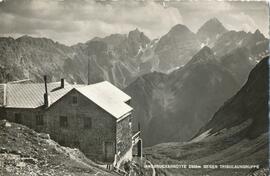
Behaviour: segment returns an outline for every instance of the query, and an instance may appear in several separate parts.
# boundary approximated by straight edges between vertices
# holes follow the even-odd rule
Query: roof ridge
[[[17,83],[22,83],[27,81],[31,81],[31,79],[27,78],[29,79],[25,79],[13,81],[6,82],[10,84]]]
[[[75,89],[77,91],[111,115],[117,119],[121,118],[125,114],[133,109],[130,105],[125,103],[132,98],[121,90],[109,82],[108,81],[105,81],[90,85],[78,84],[66,84],[65,88],[60,88],[60,83],[54,82],[48,83],[48,88],[50,93],[51,103],[52,106],[55,103],[62,97],[68,94],[71,90]],[[20,108],[36,108],[44,105],[43,93],[45,93],[45,89],[43,85],[45,83],[35,83],[21,84],[8,84],[7,91],[7,107]]]
[[[125,114],[131,111],[133,108],[129,105],[126,102],[132,98],[124,92],[123,91],[107,81],[103,81],[98,83],[89,85],[82,87],[75,88],[76,90],[87,98],[94,103],[116,118],[118,119],[122,117]]]

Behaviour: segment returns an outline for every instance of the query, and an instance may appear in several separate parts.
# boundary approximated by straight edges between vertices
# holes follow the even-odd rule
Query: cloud
[[[156,3],[152,1],[140,2],[132,0],[104,3],[97,2],[92,0],[79,0],[75,1],[71,0],[5,0],[0,3],[0,22],[1,26],[0,30],[0,34],[5,35],[17,36],[25,34],[36,36],[48,37],[70,45],[79,42],[84,42],[96,36],[100,36],[102,37],[114,33],[126,33],[131,30],[138,28],[152,38],[160,36],[167,32],[171,27],[179,23],[182,23],[182,17],[179,11],[174,7],[170,7],[166,8],[161,4]]]
[[[0,4],[0,35],[17,37],[25,34],[40,37],[47,37],[69,45],[80,42],[84,42],[96,36],[103,37],[115,33],[126,33],[137,28],[142,31],[149,37],[153,39],[161,36],[168,32],[172,26],[180,23],[188,26],[192,31],[196,32],[201,25],[211,18],[216,17],[229,29],[251,31],[259,29],[266,35],[269,29],[268,8],[267,4],[262,2],[237,2],[215,1],[186,1],[182,2],[172,1],[140,0],[101,0],[97,1],[91,0],[3,0]]]
[[[192,31],[196,32],[205,22],[211,18],[215,17],[219,19],[224,25],[226,27],[231,30],[243,30],[252,32],[259,28],[264,34],[264,35],[268,36],[269,26],[269,20],[268,13],[269,15],[269,10],[268,6],[266,2],[245,2],[237,1],[239,2],[221,1],[197,1],[177,2],[168,2],[167,5],[170,6],[177,7],[181,14],[183,19],[183,23],[189,27]]]
[[[229,14],[230,17],[229,18],[233,19],[233,23],[239,25],[231,25],[231,27],[230,28],[234,30],[242,30],[247,32],[252,31],[254,31],[254,29],[258,29],[259,28],[255,21],[248,15],[243,12],[236,14]]]

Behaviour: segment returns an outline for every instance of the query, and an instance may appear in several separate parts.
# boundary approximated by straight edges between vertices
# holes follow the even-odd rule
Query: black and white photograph
[[[265,0],[258,1],[200,0],[0,0],[0,176],[269,176],[269,170],[269,41],[269,2]]]

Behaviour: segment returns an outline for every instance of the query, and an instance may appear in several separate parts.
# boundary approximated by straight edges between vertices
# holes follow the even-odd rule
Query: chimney
[[[63,78],[61,78],[61,86],[59,87],[64,88],[65,84],[65,79]]]
[[[48,93],[47,86],[47,77],[48,76],[44,75],[44,78],[45,90],[46,95]]]
[[[45,74],[44,79],[45,88],[44,99],[44,103],[45,107],[49,107],[51,102],[50,103],[50,98],[48,93],[47,84],[47,77]]]
[[[44,96],[44,103],[45,107],[49,107],[51,103],[49,94],[45,93]]]

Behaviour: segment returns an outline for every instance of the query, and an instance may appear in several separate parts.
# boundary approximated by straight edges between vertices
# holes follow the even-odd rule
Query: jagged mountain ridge
[[[249,169],[201,169],[156,169],[158,175],[185,175],[196,176],[202,174],[212,176],[240,176],[263,175],[269,175],[268,159],[269,151],[268,126],[269,122],[268,115],[268,101],[269,97],[268,93],[269,79],[269,57],[266,57],[250,72],[248,80],[244,86],[222,106],[219,109],[212,118],[199,132],[191,141],[184,143],[175,142],[173,143],[163,143],[144,150],[152,164],[185,164],[202,165],[209,164],[218,166],[223,165],[237,166],[240,165],[259,165],[259,168]]]
[[[151,141],[144,143],[148,146],[162,142],[187,140],[189,138],[180,138],[175,132],[178,128],[177,124],[182,120],[176,118],[177,113],[181,114],[181,113],[175,109],[192,109],[193,111],[193,115],[189,114],[188,117],[194,117],[199,114],[203,114],[201,118],[198,121],[197,127],[207,122],[209,119],[218,108],[214,102],[211,102],[213,106],[206,107],[202,105],[206,110],[205,114],[192,107],[188,107],[184,103],[178,102],[180,107],[180,108],[173,104],[176,99],[184,99],[176,96],[174,91],[181,91],[177,87],[182,86],[181,74],[185,75],[185,73],[181,71],[184,68],[182,67],[174,72],[180,74],[169,73],[170,77],[165,74],[150,73],[142,77],[128,86],[126,90],[133,98],[133,106],[135,106],[135,116],[140,123],[144,124],[142,128],[149,129],[143,133],[145,141]],[[249,73],[256,64],[260,61],[261,57],[259,53],[264,54],[268,52],[267,45],[268,47],[267,40],[258,30],[253,33],[238,32],[242,34],[236,41],[240,39],[244,41],[242,46],[241,44],[234,48],[229,45],[224,45],[223,36],[229,36],[236,31],[225,32],[221,37],[218,37],[216,41],[224,50],[217,55],[216,52],[217,47],[212,48],[213,52],[212,56],[208,54],[202,57],[210,60],[214,60],[233,77],[234,81],[233,86],[229,88],[236,87],[240,88],[246,81]],[[163,124],[163,126],[170,126],[170,128],[162,130],[168,130],[171,135],[166,136],[160,129],[164,127],[157,128],[154,126],[160,126],[157,124]],[[188,97],[202,92],[199,88],[198,88],[197,91],[186,93]],[[196,101],[201,99],[199,98],[191,98],[196,103],[200,102],[202,104],[206,103],[202,101],[209,101],[207,97],[201,101]],[[237,88],[229,94],[224,95],[222,103],[230,97],[225,95],[232,95],[238,90]],[[189,133],[194,133],[193,128],[189,128],[188,130],[183,130],[182,135],[190,136],[184,131],[192,131]],[[184,67],[188,68],[189,63],[193,62],[192,60],[200,60],[200,57],[196,59],[196,55]],[[153,137],[154,133],[153,130],[160,138],[155,141]],[[161,79],[160,83],[152,82],[150,79]],[[204,84],[193,84],[194,87],[199,87]],[[205,80],[205,82],[211,82],[210,78]],[[224,89],[222,88],[218,91],[218,95]],[[193,122],[184,121],[188,124]],[[202,75],[197,75],[199,79]],[[194,72],[198,72],[201,70],[199,69]],[[214,94],[209,96],[213,98]],[[170,110],[166,109],[170,106]],[[184,125],[180,125],[182,129]],[[169,83],[170,78],[172,83]],[[190,98],[186,101],[189,102]],[[176,111],[171,113],[170,111]],[[175,118],[170,118],[171,116]]]
[[[203,126],[228,97],[232,96],[240,87],[240,86],[227,68],[223,67],[221,63],[217,60],[209,47],[204,47],[183,67],[169,74],[154,73],[148,74],[138,79],[124,90],[133,97],[132,106],[135,107],[134,117],[140,122],[143,133],[143,138],[146,146],[149,146],[163,142],[178,141],[184,141],[189,139],[196,133],[199,128]]]
[[[128,69],[132,71],[132,75],[135,75],[135,77],[148,73],[152,71],[156,71],[168,73],[184,64],[199,50],[202,45],[202,43],[196,38],[200,38],[198,34],[192,33],[186,26],[182,25],[176,25],[165,35],[159,39],[155,39],[149,42],[148,40],[142,40],[148,42],[142,44],[137,53],[136,57],[132,59],[132,64],[130,64],[130,60],[125,58],[129,56],[121,57],[121,63],[124,62]],[[256,34],[258,31],[248,37],[244,34],[242,38],[249,38],[244,40],[249,40],[250,36],[251,36],[258,41],[265,40],[259,44],[261,46],[256,46],[249,47],[249,45],[242,45],[238,47],[247,47],[252,57],[256,57],[260,53],[266,51],[267,45],[265,38]],[[227,29],[220,29],[223,25],[216,19],[212,19],[207,21],[204,26],[209,26],[206,24],[213,23],[218,26],[216,32],[212,31],[206,35],[211,35],[214,33],[219,33],[219,36],[212,40],[214,44],[223,34],[227,33]],[[115,41],[125,43],[123,39],[124,34],[120,36],[118,40],[113,40]],[[115,39],[117,35],[113,35],[102,39],[110,43],[108,38],[114,37]],[[221,54],[219,56],[225,55],[231,52],[231,49],[227,49],[228,51]],[[227,46],[224,46],[224,42],[220,42],[221,47],[228,48]],[[127,73],[128,77],[133,77],[128,74]],[[137,37],[139,33],[137,29]],[[256,36],[260,37],[257,40]],[[129,62],[125,63],[127,59]],[[255,60],[258,58],[252,58]],[[119,52],[119,47],[117,49]]]
[[[267,45],[264,37],[258,30],[254,34],[250,33],[230,31],[223,34],[216,42],[218,46],[213,46],[214,54],[208,54],[201,57],[206,58],[211,55],[215,58],[208,61],[209,67],[203,64],[197,67],[187,67],[173,70],[180,67],[178,64],[183,61],[179,57],[180,61],[175,61],[175,57],[184,50],[188,51],[193,56],[194,48],[186,49],[189,45],[185,45],[182,35],[186,34],[186,39],[197,42],[196,35],[183,25],[175,25],[163,38],[150,41],[143,33],[136,29],[128,34],[116,34],[103,38],[95,38],[87,42],[68,47],[48,39],[42,38],[36,38],[25,36],[18,39],[6,38],[0,38],[2,46],[0,53],[2,64],[0,71],[3,80],[7,79],[12,80],[25,78],[29,75],[37,81],[42,81],[42,75],[49,74],[52,80],[58,80],[64,76],[69,82],[86,83],[93,83],[106,80],[121,88],[131,85],[126,89],[131,91],[135,109],[135,117],[140,118],[136,120],[144,123],[146,130],[152,123],[152,127],[149,130],[144,132],[144,138],[148,140],[150,145],[168,140],[187,140],[195,131],[195,126],[199,128],[204,124],[212,113],[214,113],[219,104],[231,95],[234,89],[244,83],[248,73],[259,59],[254,57],[254,53],[259,53],[264,52]],[[200,90],[195,90],[191,84],[190,88],[182,88],[182,84],[189,85],[189,72],[198,76],[198,80],[191,78],[195,81],[200,82],[200,71],[205,77],[205,82],[211,82],[212,77],[214,83],[217,78],[209,73],[207,73],[207,69],[213,69],[218,70],[215,65],[224,65],[226,69],[234,78],[236,82],[232,87],[228,86],[230,91],[219,97],[218,103],[211,106],[207,107],[201,113],[200,107],[200,101],[197,102],[195,98],[188,97],[197,94]],[[191,128],[189,133],[178,134],[173,132],[177,129],[176,124],[180,122],[177,118],[177,113],[193,118],[198,119],[198,123]],[[168,137],[164,134],[160,134],[160,138],[155,140],[152,137],[152,131],[158,129],[154,124],[162,122],[166,126],[175,125],[173,128],[163,130],[168,130],[173,134]],[[241,33],[235,42],[245,38],[245,48],[241,47],[234,49],[229,45],[226,45],[226,36],[233,36],[239,33]],[[167,68],[170,76],[152,71],[161,71],[161,68]],[[187,110],[191,108],[192,101],[195,101],[196,107],[192,113]],[[173,54],[168,56],[169,60],[159,57],[160,53],[167,57],[167,53]],[[183,121],[185,128],[189,128],[190,121]],[[148,74],[135,82],[130,84],[143,74]],[[179,100],[185,99],[190,103],[185,104]],[[204,97],[203,99],[207,102],[213,100]],[[221,46],[221,54],[216,54],[219,49]],[[203,114],[201,118],[197,117],[199,113]],[[161,80],[158,82],[152,81],[152,79]],[[211,60],[217,60],[214,65]],[[8,67],[4,66],[7,62],[8,59]],[[21,60],[25,63],[22,67]],[[168,121],[169,116],[173,117]],[[211,88],[212,91],[217,88]],[[199,86],[204,85],[199,83]],[[178,105],[183,108],[178,108]],[[158,133],[162,132],[157,130]]]
[[[248,49],[251,55],[251,57],[257,58],[260,53],[267,53],[269,52],[268,47],[269,40],[266,38],[264,36],[258,29],[254,33],[241,31],[229,31],[225,33],[220,37],[218,39],[212,48],[216,55],[221,56],[223,56],[229,53],[236,48],[240,48],[244,47]]]
[[[58,79],[63,72],[63,66],[66,58],[72,55],[73,50],[66,46],[45,38],[35,38],[28,36],[23,36],[17,39],[1,37],[0,40],[0,58],[1,70],[4,74],[1,74],[1,81],[5,80],[3,79],[14,80],[23,78],[27,78],[30,74],[34,80],[40,80],[44,74],[50,74],[53,79]]]
[[[102,39],[96,39],[88,41],[85,46],[80,48],[80,53],[86,58],[86,60],[82,57],[78,57],[78,59],[82,58],[82,62],[88,62],[90,66],[89,75],[92,83],[104,80],[107,80],[113,83],[119,87],[124,87],[134,80],[135,77],[140,74],[139,68],[140,61],[139,59],[140,53],[146,46],[150,41],[150,39],[144,35],[145,34],[137,29],[133,31],[130,31],[128,35],[121,35],[119,34],[111,35]],[[75,62],[76,65],[77,58]]]
[[[36,38],[25,36],[18,39],[6,38],[4,37],[0,38],[0,56],[2,61],[0,70],[1,76],[1,81],[23,79],[29,77],[35,81],[42,81],[42,75],[46,74],[50,75],[52,80],[59,80],[60,77],[65,77],[69,82],[86,83],[88,82],[93,83],[104,80],[108,80],[120,88],[126,87],[138,77],[142,75],[155,71],[169,73],[185,64],[200,48],[201,42],[197,34],[192,33],[186,26],[178,24],[171,29],[167,34],[158,39],[151,40],[142,32],[137,29],[126,34],[115,34],[102,38],[96,37],[85,43],[80,43],[70,47],[66,46],[45,38]],[[265,52],[268,45],[266,41],[261,41],[263,38],[258,30],[253,34],[248,34],[250,41],[260,41],[255,45],[251,47],[247,47],[252,56],[258,53]],[[228,54],[231,49],[224,41],[228,37],[218,37],[217,47],[214,47],[214,51],[223,55]],[[222,35],[229,36],[230,31]],[[243,37],[247,36],[243,33]],[[218,24],[221,22],[214,22]]]
[[[22,79],[29,77],[35,81],[42,81],[42,75],[47,74],[50,76],[51,80],[58,80],[62,77],[66,77],[69,82],[88,83],[88,69],[89,67],[89,82],[93,83],[104,80],[108,80],[120,87],[126,86],[138,73],[138,64],[136,59],[142,50],[150,40],[141,32],[137,29],[130,32],[128,36],[120,35],[114,35],[101,39],[92,40],[84,44],[79,44],[69,47],[45,38],[35,38],[28,36],[24,36],[17,39],[1,37],[0,39],[0,51],[2,76],[1,81],[6,81]]]

